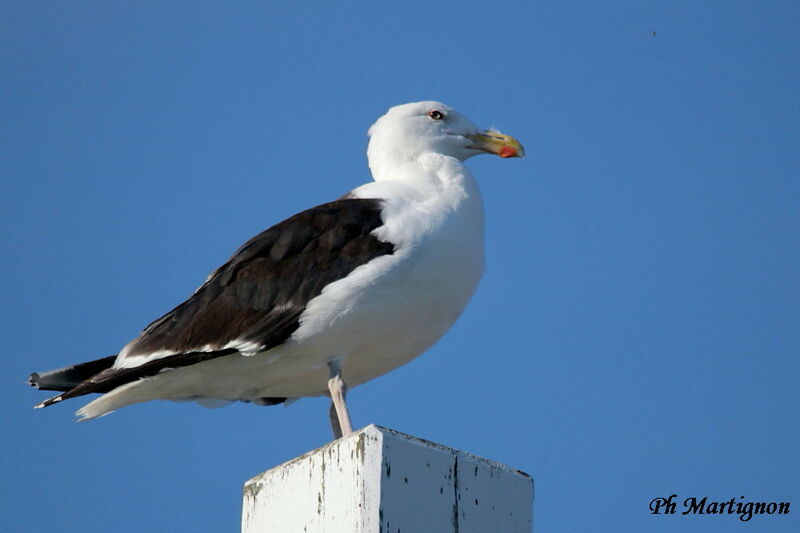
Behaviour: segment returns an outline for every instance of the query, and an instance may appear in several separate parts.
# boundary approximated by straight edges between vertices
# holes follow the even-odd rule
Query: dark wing
[[[180,354],[207,348],[220,349],[233,339],[258,344],[264,351],[284,342],[298,326],[298,320],[309,301],[318,295],[326,285],[345,277],[356,268],[379,256],[394,253],[394,246],[371,235],[372,231],[381,226],[381,201],[373,199],[346,199],[324,204],[300,213],[268,229],[247,242],[186,301],[148,326],[128,350],[128,355],[143,355],[164,350]]]
[[[346,276],[356,268],[380,256],[394,253],[394,245],[377,239],[371,232],[383,224],[381,217],[382,200],[376,199],[345,198],[306,210],[264,231],[247,242],[223,265],[211,274],[208,279],[189,299],[149,325],[128,347],[125,356],[141,356],[164,351],[172,353],[133,368],[121,369],[107,368],[92,376],[64,394],[47,401],[47,405],[63,399],[93,392],[105,392],[131,381],[156,374],[162,369],[186,366],[216,357],[236,353],[236,349],[224,348],[232,340],[242,341],[266,350],[285,342],[299,326],[299,318],[309,301],[318,295],[326,285]]]
[[[66,367],[39,373],[33,373],[29,378],[29,384],[34,387],[41,390],[62,391],[67,391],[75,387],[84,381],[111,367],[116,359],[117,355],[111,355],[103,358]]]

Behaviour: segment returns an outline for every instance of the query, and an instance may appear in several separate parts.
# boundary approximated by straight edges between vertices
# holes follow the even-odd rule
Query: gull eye
[[[436,120],[443,120],[445,117],[444,113],[436,109],[435,109],[428,112],[428,115],[431,119]]]

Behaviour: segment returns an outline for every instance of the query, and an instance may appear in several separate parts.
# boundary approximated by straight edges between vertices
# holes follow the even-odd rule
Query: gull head
[[[422,101],[395,106],[375,122],[369,130],[370,141],[368,151],[370,166],[379,159],[389,159],[398,163],[415,160],[420,156],[427,153],[435,153],[455,158],[461,161],[482,153],[490,153],[505,158],[524,157],[524,149],[518,140],[512,137],[491,129],[482,131],[466,117],[447,105],[434,101]]]

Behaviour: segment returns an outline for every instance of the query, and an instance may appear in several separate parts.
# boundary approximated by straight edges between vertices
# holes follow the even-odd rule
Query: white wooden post
[[[532,528],[533,481],[530,476],[516,469],[460,451],[374,425],[370,426],[258,475],[245,483],[241,533],[507,533],[529,533]]]

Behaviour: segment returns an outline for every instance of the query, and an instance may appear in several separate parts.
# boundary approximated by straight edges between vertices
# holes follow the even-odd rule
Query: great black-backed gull
[[[370,128],[367,156],[374,181],[354,189],[340,199],[306,210],[272,227],[248,241],[187,300],[151,324],[116,355],[30,376],[30,384],[42,390],[65,391],[37,405],[42,407],[89,393],[104,393],[77,411],[79,419],[95,418],[127,405],[152,400],[242,401],[270,405],[301,397],[327,395],[332,398],[330,417],[336,437],[353,431],[345,401],[347,386],[358,385],[397,368],[423,353],[448,330],[465,308],[477,286],[484,267],[484,211],[479,187],[462,161],[484,152],[506,157],[522,157],[525,151],[517,140],[493,130],[480,130],[465,117],[441,102],[425,101],[393,107]]]

